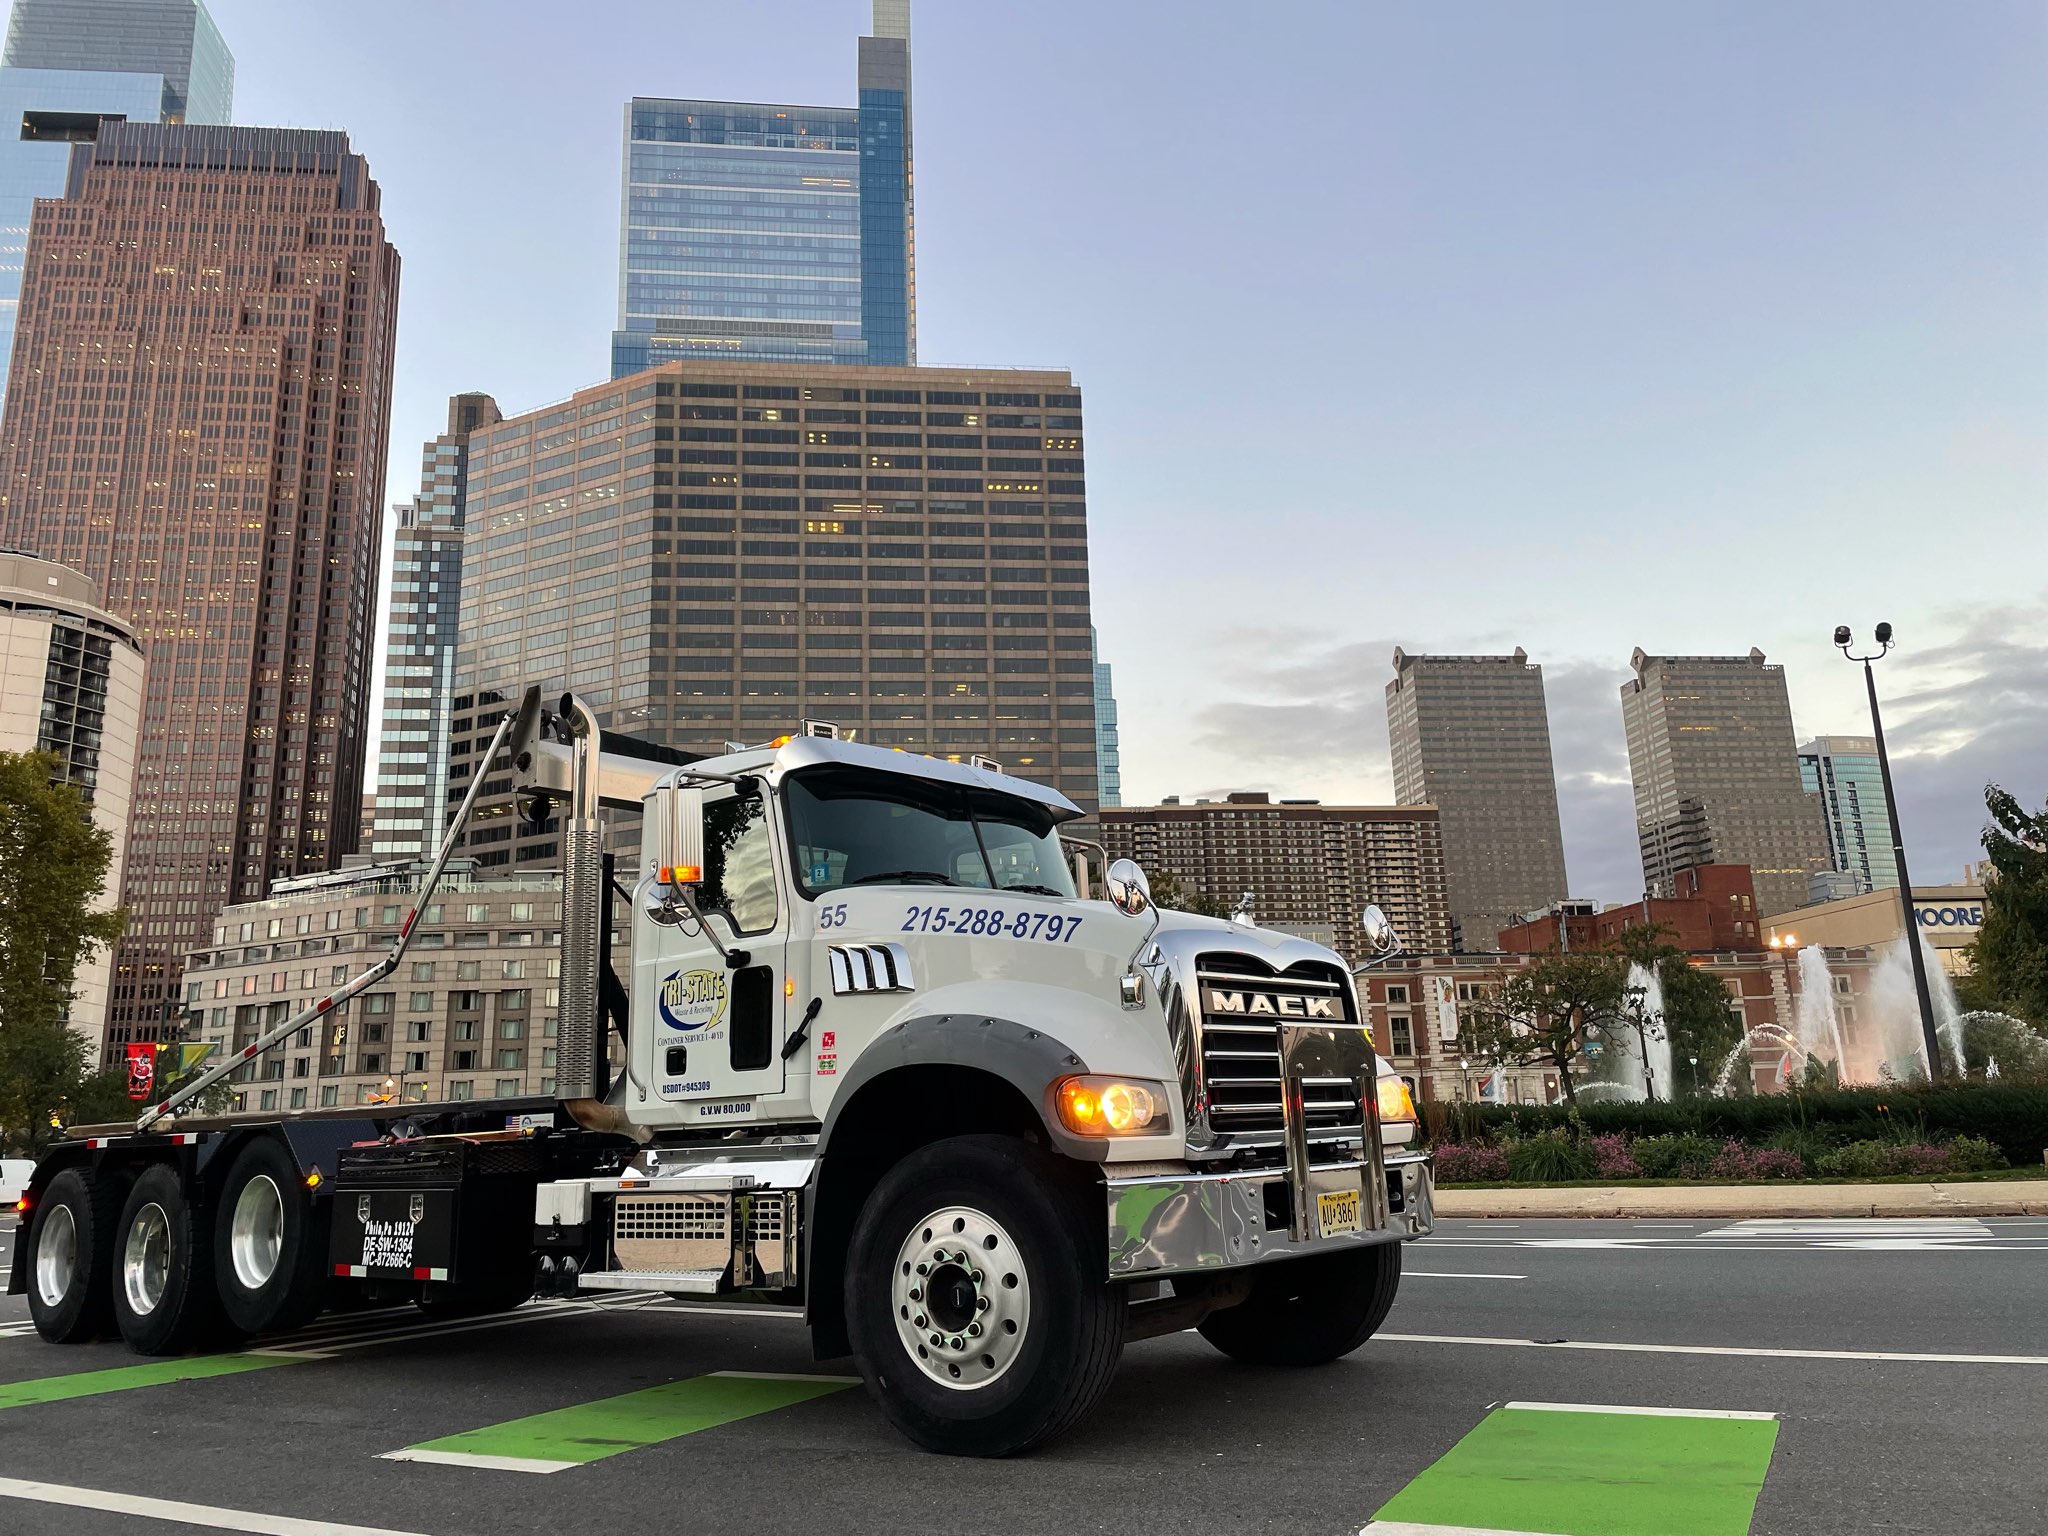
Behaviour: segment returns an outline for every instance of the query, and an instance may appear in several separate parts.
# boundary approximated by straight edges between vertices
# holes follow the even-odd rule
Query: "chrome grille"
[[[1279,1028],[1289,1022],[1353,1025],[1348,991],[1337,973],[1329,968],[1298,965],[1276,975],[1239,956],[1210,954],[1199,957],[1197,974],[1202,1018],[1202,1071],[1210,1125],[1218,1132],[1280,1132],[1285,1127]],[[1307,1125],[1311,1132],[1361,1126],[1364,1118],[1360,1084],[1348,1077],[1304,1077],[1303,1094]]]

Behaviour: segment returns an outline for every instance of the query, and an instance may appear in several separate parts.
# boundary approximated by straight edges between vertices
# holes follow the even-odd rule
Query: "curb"
[[[1715,1185],[1636,1188],[1502,1189],[1439,1189],[1435,1195],[1435,1214],[1447,1218],[1560,1217],[1686,1218],[1967,1217],[2048,1215],[2048,1187],[2021,1193],[2010,1186],[1930,1183],[1926,1184],[1813,1186]]]

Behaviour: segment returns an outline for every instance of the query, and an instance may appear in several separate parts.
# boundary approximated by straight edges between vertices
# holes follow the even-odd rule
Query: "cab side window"
[[[733,794],[705,804],[705,854],[704,879],[695,896],[701,911],[725,914],[737,933],[760,933],[773,927],[777,913],[771,840],[764,801],[758,794]]]

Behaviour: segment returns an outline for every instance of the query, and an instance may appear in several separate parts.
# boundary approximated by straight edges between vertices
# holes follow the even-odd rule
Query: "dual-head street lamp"
[[[1905,942],[1911,961],[1930,1080],[1938,1080],[1942,1074],[1942,1063],[1930,992],[1922,951],[1917,913],[1905,854],[1872,666],[1893,648],[1893,628],[1888,622],[1878,622],[1873,633],[1878,651],[1861,654],[1854,653],[1851,627],[1839,624],[1834,631],[1834,643],[1847,658],[1863,667],[1898,879]]]

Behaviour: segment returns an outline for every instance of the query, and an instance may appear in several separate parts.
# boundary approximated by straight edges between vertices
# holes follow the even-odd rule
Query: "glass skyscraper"
[[[1117,707],[1113,692],[1112,667],[1099,660],[1095,630],[1090,629],[1090,643],[1093,672],[1098,789],[1100,806],[1107,808],[1121,806],[1120,747]]]
[[[1833,869],[1854,878],[1858,893],[1898,887],[1899,877],[1891,840],[1890,819],[1874,737],[1822,736],[1799,748],[1799,765],[1803,788],[1820,798]]]
[[[200,0],[15,0],[0,59],[0,169],[0,397],[11,359],[28,232],[35,199],[63,196],[72,141],[92,141],[99,118],[222,125],[230,120],[234,60]]]
[[[823,107],[635,97],[626,108],[618,326],[612,341],[612,375],[616,379],[664,362],[694,358],[909,366],[915,362],[908,0],[876,0],[875,35],[860,39],[857,107]]]

